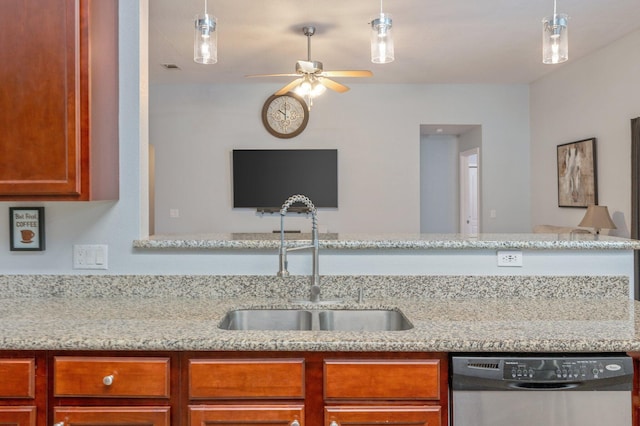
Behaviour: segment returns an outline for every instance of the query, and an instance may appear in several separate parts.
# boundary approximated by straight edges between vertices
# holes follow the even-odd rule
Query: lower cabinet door
[[[0,425],[23,426],[36,426],[36,407],[32,406],[0,406]]]
[[[287,404],[275,404],[271,405],[189,405],[189,426],[204,426],[209,424],[222,425],[259,425],[266,424],[270,425],[295,426],[304,426],[304,406],[295,404],[291,405]]]
[[[438,406],[428,406],[337,406],[325,407],[324,420],[324,426],[339,426],[346,425],[353,426],[379,424],[389,425],[412,426],[439,426],[441,423],[441,408]]]
[[[116,425],[122,425],[133,426],[137,425],[152,426],[170,426],[170,407],[56,407],[54,410],[54,425],[59,426],[86,425],[90,424],[103,426]]]

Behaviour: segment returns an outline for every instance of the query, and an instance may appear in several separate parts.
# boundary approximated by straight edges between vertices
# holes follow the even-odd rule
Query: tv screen
[[[337,149],[309,149],[307,150],[233,150],[233,204],[235,208],[279,209],[290,196],[297,194],[301,194],[309,197],[316,207],[338,207],[337,164]]]

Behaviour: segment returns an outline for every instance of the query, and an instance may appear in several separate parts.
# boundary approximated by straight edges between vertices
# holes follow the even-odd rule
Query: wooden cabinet
[[[425,353],[278,352],[182,352],[0,351],[0,424],[31,426],[63,425],[142,426],[279,425],[284,426],[401,425],[448,426],[447,354]]]
[[[167,426],[171,424],[172,385],[171,360],[169,356],[111,356],[101,357],[81,355],[83,356],[53,356],[52,361],[53,367],[51,393],[51,399],[53,403],[53,423],[65,425],[84,425],[89,424],[112,425],[142,425]]]
[[[347,425],[351,426],[379,424],[383,424],[386,426],[434,426],[441,425],[442,412],[440,406],[411,406],[393,405],[385,406],[378,405],[374,406],[329,406],[325,408],[324,420],[324,426],[336,426]]]
[[[190,405],[188,426],[227,425],[231,426],[246,425],[263,425],[300,426],[304,426],[305,413],[303,404],[274,404],[262,405],[243,404],[239,405],[225,404],[220,405]]]
[[[267,424],[305,426],[304,394],[305,386],[305,363],[303,358],[251,359],[239,359],[217,358],[193,359],[188,359],[188,396],[189,402],[187,425],[192,426],[202,426],[213,423],[224,425],[253,424]]]
[[[118,109],[117,0],[1,0],[0,5],[0,80],[0,200],[69,200],[118,199]]]
[[[442,391],[442,369],[441,359],[377,359],[328,359],[324,361],[324,426],[384,424],[389,425],[411,425],[436,426],[445,425],[447,420],[440,403],[446,404],[446,399]],[[446,369],[443,373],[446,377]]]
[[[254,354],[244,353],[239,360],[228,353],[198,354],[186,354],[182,365],[188,365],[188,371],[181,376],[186,384],[185,398],[189,401],[188,414],[184,416],[183,423],[192,426],[203,426],[207,424],[234,424],[271,423],[296,426],[316,426],[369,425],[373,424],[446,426],[448,422],[447,358],[445,354],[392,353],[385,354],[339,353],[292,353],[285,357],[279,352]]]
[[[628,355],[633,358],[634,374],[634,378],[632,396],[632,420],[633,426],[640,426],[640,353],[635,352]]]
[[[0,424],[4,424],[24,426],[35,426],[37,422],[38,412],[38,404],[44,419],[44,411],[42,401],[36,401],[36,357],[29,357],[27,358],[0,358]]]

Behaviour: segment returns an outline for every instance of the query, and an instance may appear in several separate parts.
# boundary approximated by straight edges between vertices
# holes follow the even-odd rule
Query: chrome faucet
[[[310,294],[310,301],[316,303],[320,301],[320,281],[318,261],[319,259],[319,244],[317,220],[317,212],[316,208],[310,199],[302,194],[290,196],[283,204],[280,211],[281,218],[280,229],[279,267],[277,276],[282,277],[288,277],[289,273],[287,269],[288,265],[287,256],[287,252],[296,250],[311,249],[312,253],[312,270]],[[293,247],[287,247],[285,243],[284,232],[284,218],[289,208],[296,202],[303,203],[309,210],[312,216],[312,245]]]

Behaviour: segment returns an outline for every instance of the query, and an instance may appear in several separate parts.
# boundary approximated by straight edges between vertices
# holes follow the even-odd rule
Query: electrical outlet
[[[73,269],[108,269],[108,245],[73,245]]]
[[[521,251],[497,251],[497,265],[500,267],[523,267],[523,255]]]

